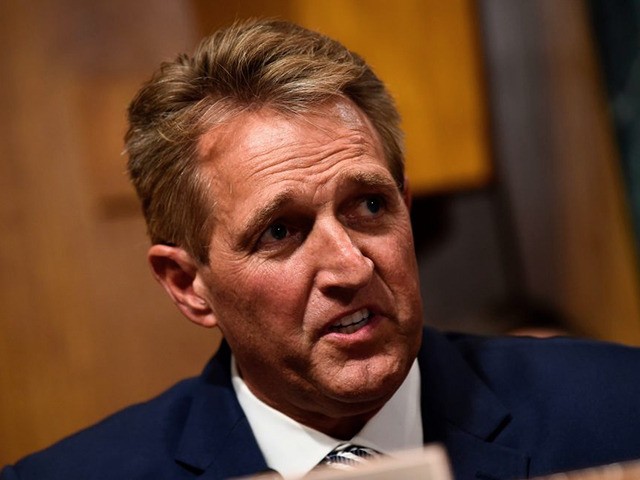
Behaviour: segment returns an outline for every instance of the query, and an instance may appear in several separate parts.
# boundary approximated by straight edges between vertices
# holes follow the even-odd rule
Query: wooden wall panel
[[[147,242],[144,225],[124,173],[124,158],[121,154],[126,105],[138,86],[160,61],[194,45],[192,13],[183,1],[164,2],[160,11],[154,2],[60,0],[56,2],[12,0],[0,3],[0,41],[7,47],[0,50],[0,125],[0,426],[0,464],[12,461],[29,452],[41,448],[123,406],[150,397],[178,379],[198,373],[219,342],[218,333],[196,328],[184,320],[152,279],[145,261]]]

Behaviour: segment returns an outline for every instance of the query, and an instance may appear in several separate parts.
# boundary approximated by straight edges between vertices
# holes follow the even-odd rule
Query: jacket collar
[[[422,414],[425,443],[437,442],[443,444],[447,450],[456,478],[483,478],[490,479],[527,478],[529,459],[527,455],[500,443],[500,435],[508,429],[511,419],[509,411],[471,368],[460,352],[446,336],[428,327],[423,334],[423,343],[418,356],[421,372]]]
[[[230,368],[231,352],[224,340],[218,352],[206,367],[194,392],[190,409],[185,422],[175,459],[189,469],[199,473],[206,471],[204,478],[225,478],[245,476],[262,471],[267,471],[268,467],[254,437],[247,420],[236,398],[231,382]]]

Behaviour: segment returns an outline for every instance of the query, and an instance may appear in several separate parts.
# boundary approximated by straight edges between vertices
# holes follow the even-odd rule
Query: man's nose
[[[314,240],[315,246],[313,250],[314,260],[317,266],[316,277],[316,286],[325,293],[332,291],[356,290],[365,286],[370,282],[374,269],[374,262],[365,255],[354,241],[345,226],[336,221],[332,221],[321,225],[315,225],[318,230]]]

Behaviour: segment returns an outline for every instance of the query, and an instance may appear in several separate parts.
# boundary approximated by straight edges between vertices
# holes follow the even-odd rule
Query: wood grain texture
[[[0,402],[0,464],[17,460],[20,456],[43,447],[125,405],[148,398],[180,378],[197,374],[220,340],[217,333],[192,327],[182,318],[150,276],[145,259],[146,245],[145,228],[137,207],[120,208],[112,215],[114,204],[134,205],[134,197],[124,174],[124,159],[121,155],[126,104],[137,87],[161,59],[193,44],[191,20],[178,1],[155,16],[148,2],[80,2],[69,0],[50,2],[9,1],[0,3],[0,41],[8,47],[1,50],[0,133]],[[145,21],[145,28],[136,28],[136,21]],[[133,14],[128,20],[121,17],[127,12]]]

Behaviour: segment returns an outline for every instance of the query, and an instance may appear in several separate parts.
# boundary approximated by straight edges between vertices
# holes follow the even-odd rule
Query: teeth
[[[344,317],[330,327],[333,330],[339,330],[344,333],[352,333],[356,331],[366,323],[362,322],[366,320],[370,317],[370,311],[367,309],[363,309],[350,315]]]

